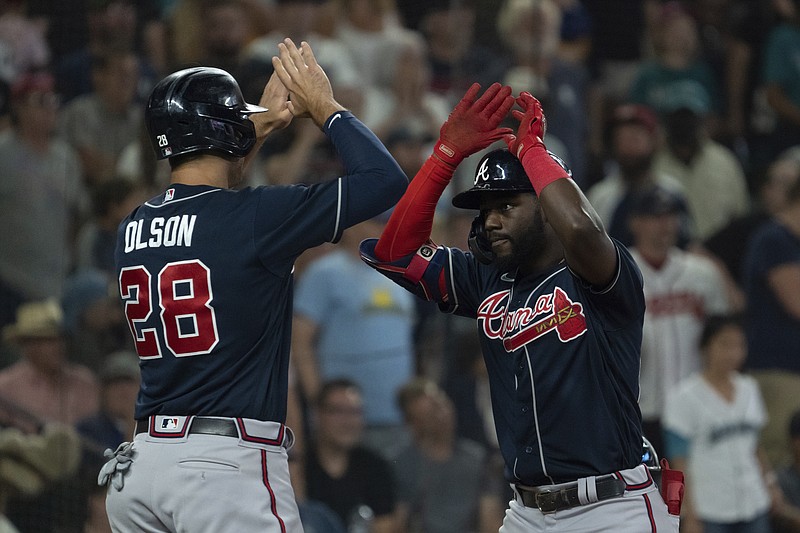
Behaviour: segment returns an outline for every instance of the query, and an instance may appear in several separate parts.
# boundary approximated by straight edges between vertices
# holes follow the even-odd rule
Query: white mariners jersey
[[[675,248],[670,251],[666,261],[659,270],[647,263],[636,249],[632,247],[631,254],[639,266],[643,276],[646,307],[643,331],[640,383],[640,408],[644,420],[660,419],[663,411],[666,395],[677,383],[700,368],[698,340],[707,316],[727,312],[729,307],[721,275],[714,264],[704,257]]]
[[[733,522],[749,520],[769,509],[770,501],[756,456],[757,443],[760,431],[766,422],[766,412],[756,381],[749,376],[737,375],[734,380],[734,400],[730,403],[723,399],[700,374],[696,373],[680,383],[670,395],[672,399],[666,407],[663,421],[665,428],[690,441],[688,454],[687,495],[691,495],[698,515],[703,519],[721,522]]]

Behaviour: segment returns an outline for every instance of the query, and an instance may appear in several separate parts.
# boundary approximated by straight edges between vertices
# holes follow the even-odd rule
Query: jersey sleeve
[[[417,296],[426,300],[437,302],[441,311],[475,318],[480,301],[479,297],[483,272],[480,266],[470,253],[466,253],[456,248],[438,246],[430,240],[413,253],[391,262],[378,261],[373,252],[378,239],[367,239],[361,243],[361,257],[371,267]]]
[[[582,282],[584,288],[588,293],[592,302],[603,309],[607,328],[612,329],[625,326],[632,321],[641,319],[645,309],[645,303],[642,274],[637,264],[626,247],[616,240],[612,238],[616,248],[618,257],[616,274],[613,280],[605,287],[597,288]],[[578,278],[577,274],[572,274]]]
[[[328,242],[337,242],[345,229],[382,213],[392,207],[402,195],[408,183],[407,178],[396,162],[374,134],[349,112],[337,112],[329,118],[324,129],[344,164],[346,175],[330,181],[310,186],[294,185],[279,187],[262,187],[255,223],[255,240],[263,261],[268,265],[270,261],[294,258],[307,249]]]

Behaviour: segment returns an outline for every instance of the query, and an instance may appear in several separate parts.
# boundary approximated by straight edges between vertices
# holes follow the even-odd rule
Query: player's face
[[[545,244],[545,221],[537,198],[531,193],[485,195],[481,202],[481,212],[484,218],[487,237],[496,256],[495,265],[501,270],[510,271],[529,261]]]

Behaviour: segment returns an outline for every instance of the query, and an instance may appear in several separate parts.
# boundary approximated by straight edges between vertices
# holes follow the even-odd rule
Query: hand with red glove
[[[528,92],[522,92],[516,100],[516,102],[524,111],[512,110],[512,116],[521,122],[515,138],[508,144],[510,151],[516,155],[518,159],[522,160],[525,152],[537,144],[544,146],[543,140],[546,130],[546,119],[540,102]]]
[[[440,137],[434,148],[434,156],[454,169],[465,157],[475,153],[500,139],[505,139],[507,143],[513,137],[513,129],[498,127],[505,118],[515,102],[510,87],[495,83],[488,88],[481,97],[476,100],[480,87],[479,83],[474,83],[455,107],[440,130]]]
[[[522,164],[537,194],[540,194],[547,185],[558,179],[569,178],[568,170],[547,151],[543,141],[546,130],[546,119],[540,102],[528,92],[522,92],[516,100],[522,111],[514,110],[511,115],[520,122],[516,136],[505,139],[510,151],[515,154]]]

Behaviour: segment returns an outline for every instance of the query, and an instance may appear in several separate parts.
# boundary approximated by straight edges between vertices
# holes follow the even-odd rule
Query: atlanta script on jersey
[[[532,486],[559,483],[634,467],[641,462],[642,436],[638,399],[638,378],[644,303],[641,273],[626,249],[618,242],[618,274],[609,286],[597,291],[575,276],[563,262],[548,270],[524,277],[479,263],[472,254],[428,242],[415,253],[392,263],[378,261],[374,256],[375,240],[367,240],[360,246],[363,260],[420,297],[439,302],[440,310],[476,319],[489,376],[495,423],[509,481]]]

